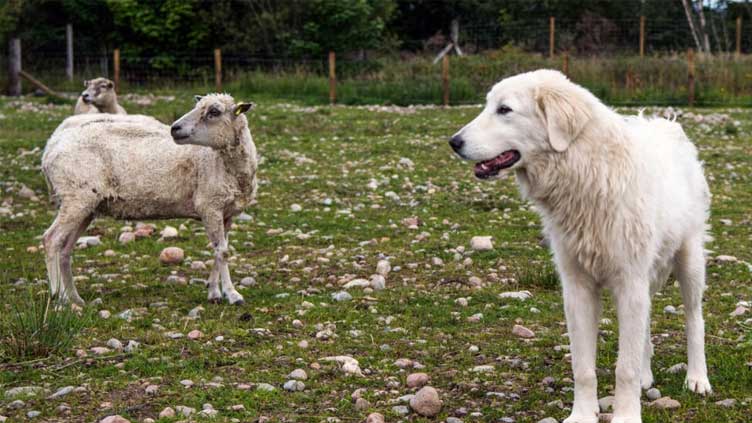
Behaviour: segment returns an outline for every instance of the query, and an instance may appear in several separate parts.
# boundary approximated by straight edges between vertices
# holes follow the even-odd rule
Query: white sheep
[[[228,234],[232,218],[253,202],[256,190],[256,151],[244,113],[251,109],[252,103],[236,103],[230,95],[211,94],[197,100],[195,108],[174,123],[172,128],[162,124],[144,124],[133,116],[101,115],[67,118],[49,140],[42,158],[42,168],[51,190],[50,194],[60,207],[53,223],[43,236],[51,293],[63,300],[83,304],[72,279],[71,254],[77,240],[94,218],[103,215],[126,219],[193,218],[202,220],[215,251],[215,264],[210,274],[208,298],[210,302],[220,302],[223,293],[231,304],[242,304],[243,298],[232,285],[227,261],[228,251]]]
[[[85,89],[79,97],[74,108],[74,115],[92,113],[127,114],[124,108],[117,103],[117,96],[114,87],[113,81],[101,77],[84,82]]]

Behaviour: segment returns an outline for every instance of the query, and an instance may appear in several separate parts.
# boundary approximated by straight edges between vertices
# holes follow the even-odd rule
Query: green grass
[[[396,421],[391,401],[410,392],[404,384],[407,373],[392,364],[400,357],[421,362],[445,402],[437,422],[464,409],[481,417],[463,417],[465,421],[495,421],[508,416],[519,422],[535,422],[544,417],[565,418],[572,399],[570,365],[563,346],[566,342],[562,301],[548,251],[539,245],[540,221],[520,198],[512,178],[487,183],[474,180],[469,165],[452,157],[446,138],[478,113],[479,107],[418,109],[400,113],[349,107],[305,107],[241,93],[236,97],[259,102],[249,121],[261,156],[258,206],[249,210],[252,222],[237,222],[229,237],[235,253],[230,265],[234,281],[253,275],[258,285],[240,290],[248,301],[243,307],[207,304],[204,285],[167,282],[169,276],[207,279],[209,270],[191,270],[189,262],[212,258],[200,223],[184,220],[155,222],[159,227],[184,225],[177,240],[163,243],[155,236],[122,246],[117,241],[121,226],[137,223],[98,218],[87,232],[102,235],[102,246],[76,250],[73,265],[79,291],[88,304],[100,297],[103,303],[86,307],[94,317],[72,341],[72,350],[55,352],[31,364],[6,356],[0,364],[0,395],[10,387],[34,385],[48,390],[18,411],[4,408],[12,400],[0,398],[0,413],[22,422],[30,409],[42,411],[39,421],[91,421],[117,412],[135,421],[156,417],[165,406],[212,404],[220,413],[214,421],[251,421],[265,415],[276,421],[323,421],[329,416],[356,423],[375,410]],[[666,305],[680,306],[679,290],[670,283],[654,300],[652,329],[656,346],[654,365],[658,389],[681,402],[681,408],[670,412],[644,408],[645,422],[748,422],[752,382],[750,330],[742,322],[752,316],[728,317],[739,301],[751,299],[750,271],[744,263],[710,263],[705,304],[708,362],[714,395],[704,399],[681,389],[684,375],[670,375],[661,370],[686,361],[682,317],[661,313]],[[40,99],[22,99],[33,108],[2,97],[0,109],[0,206],[9,210],[0,214],[0,311],[9,315],[25,295],[46,292],[43,252],[30,252],[54,217],[39,166],[43,143],[73,105],[42,106]],[[728,131],[726,122],[711,125],[681,118],[687,132],[698,143],[714,196],[711,221],[714,240],[707,248],[750,263],[752,150],[749,138],[752,122],[745,110],[698,110],[702,113],[725,113],[741,124]],[[613,306],[607,300],[599,347],[599,396],[613,393],[617,337]],[[370,293],[352,289],[353,301],[336,303],[330,299],[344,276],[369,277],[383,256],[402,269],[387,276],[387,290]],[[175,102],[158,101],[150,107],[124,103],[129,112],[150,114],[168,123],[192,107],[192,92],[177,90]],[[359,360],[366,376],[352,379],[321,358],[343,353]],[[94,356],[89,348],[104,346],[110,338],[142,343],[134,353]],[[281,389],[288,373],[299,366],[309,372],[305,392],[289,393]],[[185,249],[187,262],[174,268],[160,265],[157,254],[168,244]],[[493,235],[495,250],[481,253],[467,252],[471,236]],[[357,388],[365,388],[370,410],[356,411],[349,395]],[[536,331],[534,340],[521,340],[510,335],[515,322]],[[195,328],[205,334],[199,341],[166,338],[166,331],[187,333]],[[498,298],[500,293],[525,289],[534,295],[525,302]],[[46,395],[68,385],[86,388],[57,400],[45,400]],[[242,384],[263,382],[278,387],[270,393],[242,389]],[[317,340],[316,332],[329,325],[338,337]],[[22,183],[35,191],[38,201],[18,196]],[[713,402],[730,397],[738,400],[736,407],[724,409]],[[422,223],[416,231],[401,223],[406,217],[418,217]],[[475,374],[472,367],[492,363],[495,373]],[[55,410],[63,401],[72,408],[70,417],[59,416]],[[483,279],[484,287],[475,290],[467,281],[472,275]],[[115,316],[129,308],[135,312],[131,322]],[[549,393],[541,382],[547,375],[556,379]],[[148,384],[160,385],[156,396],[143,394]],[[198,305],[205,307],[197,320],[186,317]],[[415,162],[413,170],[398,165],[403,156]],[[482,321],[473,324],[466,318],[482,312]],[[96,317],[99,310],[110,310],[111,319]],[[179,384],[185,378],[196,382],[191,389]],[[289,210],[293,202],[304,206],[300,213]],[[465,308],[455,302],[460,296],[469,299]],[[488,392],[503,392],[508,398],[488,396]],[[73,350],[87,351],[87,357],[78,357]],[[241,403],[246,411],[228,410]],[[110,248],[116,256],[103,255]]]

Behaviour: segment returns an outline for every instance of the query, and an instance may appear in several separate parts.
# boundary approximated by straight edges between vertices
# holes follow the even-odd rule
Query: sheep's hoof
[[[210,298],[209,300],[208,298],[208,302],[212,304],[220,304],[221,302],[221,298]]]
[[[242,299],[240,299],[230,304],[236,306],[240,306],[245,304],[245,301]]]

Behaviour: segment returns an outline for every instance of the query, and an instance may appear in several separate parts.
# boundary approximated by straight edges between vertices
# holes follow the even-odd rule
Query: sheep
[[[87,120],[73,116],[65,120],[49,139],[42,158],[42,170],[51,189],[51,195],[59,206],[55,220],[43,235],[51,294],[61,301],[84,305],[73,282],[71,268],[71,253],[78,238],[97,215],[125,219],[193,218],[202,221],[213,247],[215,262],[208,281],[208,302],[220,302],[223,294],[230,304],[242,304],[245,298],[236,291],[231,280],[228,264],[228,234],[232,218],[254,202],[257,187],[256,176],[257,162],[256,151],[245,114],[253,107],[252,103],[237,102],[228,94],[210,94],[202,98],[197,96],[197,105],[172,125],[155,124],[145,125],[129,116],[110,115]]]
[[[92,113],[128,114],[124,108],[118,104],[113,81],[100,77],[95,79],[84,81],[84,87],[86,88],[79,97],[74,108],[74,115]]]

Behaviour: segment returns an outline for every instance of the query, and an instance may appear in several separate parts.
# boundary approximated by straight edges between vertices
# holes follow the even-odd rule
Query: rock
[[[659,399],[661,396],[661,392],[656,388],[650,388],[645,393],[648,400],[653,401]]]
[[[749,308],[740,305],[739,304],[734,311],[730,313],[730,317],[735,317],[740,316],[746,314],[749,310]]]
[[[370,285],[374,290],[381,290],[385,289],[386,281],[386,280],[384,276],[380,274],[375,274],[371,276]]]
[[[521,291],[514,291],[504,292],[499,294],[499,298],[506,299],[517,299],[523,301],[533,297],[532,292],[525,290]]]
[[[203,306],[197,306],[189,311],[188,316],[189,317],[195,319],[199,317],[201,312],[203,312],[205,310]]]
[[[106,345],[110,348],[119,351],[123,349],[123,344],[118,340],[114,338],[111,338]]]
[[[514,325],[512,332],[513,335],[523,338],[531,338],[535,337],[535,333],[531,330],[523,326],[519,325]]]
[[[290,211],[293,212],[299,212],[303,209],[301,205],[293,203],[290,207]]]
[[[367,416],[365,423],[385,423],[385,419],[383,415],[379,413],[372,413]]]
[[[159,256],[160,261],[164,264],[177,264],[181,263],[184,259],[184,250],[178,247],[168,247],[163,249]]]
[[[195,413],[196,409],[195,408],[179,405],[175,407],[176,414],[177,413],[181,414],[185,417],[188,417]]]
[[[477,373],[486,373],[493,372],[496,368],[492,365],[481,365],[473,367],[471,371]]]
[[[0,423],[2,423],[6,422],[8,418],[6,416],[0,415]]]
[[[477,313],[467,318],[467,321],[471,323],[476,323],[480,322],[483,318],[483,314],[481,313]]]
[[[171,226],[165,226],[163,230],[161,231],[161,235],[163,239],[172,239],[178,237],[178,230],[175,228]]]
[[[241,222],[248,222],[253,220],[252,216],[244,212],[237,216],[237,220]]]
[[[100,245],[101,243],[100,236],[83,236],[78,239],[77,242],[78,245],[87,247]]]
[[[267,383],[260,383],[256,385],[256,390],[260,391],[271,392],[275,391],[276,389],[275,387]]]
[[[29,419],[32,419],[37,417],[42,414],[41,413],[41,412],[34,410],[30,410],[32,411],[28,411],[26,414]]]
[[[130,339],[124,349],[125,353],[132,353],[136,351],[140,346],[139,342]]]
[[[332,361],[336,362],[341,365],[341,370],[347,374],[359,376],[363,377],[362,371],[359,366],[359,362],[355,359],[349,356],[333,356],[321,358],[320,361]]]
[[[468,283],[473,287],[481,287],[482,285],[482,279],[476,276],[472,276],[468,278]]]
[[[119,415],[114,415],[112,416],[108,416],[103,419],[98,423],[130,423],[130,421],[126,419]]]
[[[546,418],[539,420],[538,423],[558,423],[558,421],[554,418],[550,417],[546,417]],[[448,421],[447,419],[447,423],[451,423]]]
[[[135,234],[132,232],[125,232],[121,233],[118,239],[121,244],[126,244],[131,242],[135,240],[136,238]]]
[[[255,286],[256,284],[256,280],[252,277],[245,277],[241,279],[240,284],[247,287],[250,286]]]
[[[723,407],[730,408],[735,406],[737,401],[735,399],[729,398],[730,399],[726,399],[719,401],[715,402],[715,405]]]
[[[429,380],[429,376],[425,373],[414,373],[407,376],[406,383],[407,387],[412,388],[419,388],[427,384]]]
[[[460,419],[456,417],[447,417],[446,422],[447,423],[462,423],[464,422]]]
[[[296,380],[289,380],[282,386],[285,390],[293,392],[298,391],[302,391],[305,389],[305,385],[303,382]]]
[[[352,300],[352,297],[348,292],[344,291],[338,291],[340,292],[333,293],[331,296],[333,300],[339,302],[348,301]]]
[[[191,261],[190,268],[193,270],[204,270],[206,269],[206,265],[204,262],[200,261],[193,261],[192,263]]]
[[[358,398],[355,402],[354,408],[358,411],[364,411],[368,409],[371,405],[369,401],[363,398]]]
[[[145,389],[145,393],[148,395],[156,395],[159,389],[159,385],[155,385],[151,384],[153,385],[148,385]]]
[[[408,415],[410,412],[408,407],[403,405],[399,405],[397,406],[393,406],[392,409],[393,413],[402,416]]]
[[[201,338],[203,335],[203,333],[201,331],[197,330],[192,330],[187,334],[187,338],[192,340],[196,340]]]
[[[461,298],[457,298],[455,301],[456,304],[462,307],[467,307],[469,303],[467,299],[463,297],[459,297]]]
[[[299,368],[294,370],[288,375],[288,378],[296,380],[307,380],[307,373],[302,369]]]
[[[391,270],[391,266],[389,261],[385,260],[379,260],[376,267],[376,273],[384,277],[388,275]]]
[[[432,417],[436,415],[440,412],[442,405],[442,401],[440,400],[438,392],[433,388],[429,386],[425,386],[417,392],[415,396],[410,401],[410,406],[414,411],[423,416]]]
[[[43,387],[29,386],[18,387],[9,389],[5,391],[5,398],[12,399],[21,396],[35,396],[43,391]]]
[[[65,396],[69,394],[74,391],[74,386],[67,386],[57,390],[57,391],[48,397],[50,400],[59,398]]]
[[[26,405],[24,401],[20,400],[15,400],[8,404],[7,408],[10,410],[14,410],[22,408]]]
[[[649,406],[661,409],[673,409],[678,408],[682,405],[677,401],[668,396],[657,399],[649,403]]]
[[[103,319],[109,319],[111,316],[111,312],[107,310],[100,310],[99,313],[99,317]]]
[[[475,236],[471,238],[470,245],[471,249],[478,251],[487,251],[493,249],[493,245],[491,239],[493,238],[490,236]]]
[[[676,374],[687,371],[687,364],[685,363],[679,363],[672,366],[665,371],[668,373],[672,374]]]
[[[677,312],[676,308],[672,305],[668,305],[662,310],[667,314],[677,314]]]
[[[738,260],[735,256],[727,255],[720,255],[715,258],[717,262],[726,263],[733,263],[738,261]]]
[[[364,288],[370,286],[370,281],[363,279],[357,278],[359,279],[354,279],[346,283],[346,284],[342,287],[346,289],[355,288]]]
[[[106,250],[105,250],[103,254],[106,257],[112,257],[116,256],[116,252],[114,250],[110,249]]]
[[[604,413],[612,410],[614,405],[615,397],[613,396],[605,396],[607,397],[600,398],[598,401],[599,406],[601,413]]]

